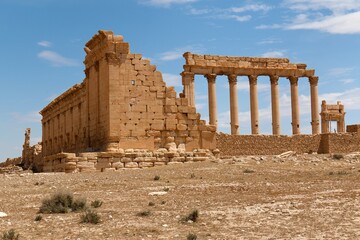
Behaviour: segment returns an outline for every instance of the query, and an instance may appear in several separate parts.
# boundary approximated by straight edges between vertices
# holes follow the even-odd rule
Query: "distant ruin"
[[[182,75],[183,92],[177,95],[173,87],[165,85],[162,75],[150,61],[130,52],[129,43],[123,41],[123,37],[115,35],[110,31],[100,30],[85,46],[85,79],[62,94],[50,103],[40,112],[42,116],[42,144],[33,147],[29,146],[30,128],[26,131],[22,157],[22,164],[27,167],[33,167],[40,171],[63,171],[67,172],[116,170],[124,168],[137,168],[157,166],[182,162],[203,161],[220,155],[241,155],[276,154],[291,150],[301,153],[310,152],[327,153],[337,151],[360,151],[360,125],[347,126],[349,133],[345,134],[344,105],[327,105],[324,101],[319,115],[318,92],[318,78],[313,69],[307,69],[306,64],[295,64],[284,58],[235,57],[193,54],[189,52],[184,53],[185,63]],[[231,135],[217,133],[218,120],[217,116],[215,80],[218,75],[228,76],[230,95]],[[268,76],[271,84],[272,126],[273,135],[260,135],[257,84],[257,76]],[[248,76],[250,89],[251,135],[240,135],[237,88],[237,76]],[[281,77],[290,81],[292,117],[292,136],[280,135],[280,115],[278,82]],[[300,135],[300,118],[298,94],[298,78],[307,78],[310,84],[312,135]],[[204,122],[195,107],[195,74],[203,75],[208,79],[209,123]],[[332,134],[328,127],[330,121],[338,121],[338,134]],[[320,134],[320,115],[322,133]]]

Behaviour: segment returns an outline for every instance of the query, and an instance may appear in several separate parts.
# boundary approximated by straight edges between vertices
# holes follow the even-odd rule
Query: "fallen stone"
[[[1,218],[9,216],[4,212],[0,212],[0,218]]]
[[[169,192],[164,191],[161,191],[157,192],[150,192],[149,195],[152,196],[160,196],[165,195]]]

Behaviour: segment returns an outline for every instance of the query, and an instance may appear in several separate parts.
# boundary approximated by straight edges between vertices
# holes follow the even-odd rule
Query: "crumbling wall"
[[[273,155],[280,154],[287,151],[294,151],[298,153],[305,153],[323,151],[320,149],[321,135],[300,135],[288,136],[280,135],[282,136],[264,135],[230,135],[221,133],[217,135],[217,147],[220,151],[222,155],[228,155],[232,156],[241,155]]]
[[[336,134],[332,133],[328,133],[326,134],[322,134],[322,138],[327,139],[323,141],[327,143],[326,144],[323,150],[327,153],[340,153],[359,152],[360,150],[360,135],[357,133],[338,133]]]

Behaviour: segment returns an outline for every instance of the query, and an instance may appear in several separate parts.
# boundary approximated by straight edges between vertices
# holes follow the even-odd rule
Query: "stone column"
[[[250,102],[251,120],[251,124],[252,134],[259,134],[259,123],[258,104],[257,84],[257,76],[255,75],[251,75],[247,77],[249,78],[250,91]]]
[[[319,115],[318,96],[318,77],[316,76],[311,76],[313,77],[309,77],[310,88],[311,102],[311,115],[312,119],[311,123],[312,127],[312,134],[318,134],[320,133],[319,122]]]
[[[231,134],[233,135],[237,135],[239,134],[239,130],[238,111],[238,103],[237,84],[237,76],[235,75],[229,75],[228,77],[230,93],[230,106]]]
[[[195,98],[194,79],[194,73],[188,72],[183,72],[181,73],[182,79],[182,83],[184,87],[184,92],[185,98],[188,98],[189,104],[189,106],[191,106],[195,107]]]
[[[280,135],[280,130],[281,132],[280,125],[280,114],[279,95],[278,84],[279,76],[273,75],[270,76],[271,88],[271,95],[272,115],[272,129],[273,135]]]
[[[207,78],[208,82],[208,96],[209,114],[209,124],[217,126],[217,116],[216,97],[216,83],[215,85],[216,79],[216,74],[208,74],[204,76]]]
[[[300,134],[300,115],[299,110],[298,91],[298,77],[293,76],[289,77],[289,78],[291,85],[291,97],[292,117],[292,129],[293,135]]]

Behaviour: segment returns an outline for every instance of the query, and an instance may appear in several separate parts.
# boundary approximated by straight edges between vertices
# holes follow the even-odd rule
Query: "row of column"
[[[238,105],[237,82],[237,75],[228,75],[230,99],[230,106],[231,134],[235,135],[239,135]],[[271,90],[272,122],[272,129],[273,135],[280,135],[280,104],[278,86],[279,76],[272,75],[270,76]],[[258,102],[257,79],[258,76],[254,75],[249,75],[250,98],[251,128],[252,134],[259,134],[259,117]],[[292,134],[300,134],[300,116],[298,94],[298,77],[291,76],[289,77],[291,94],[292,123]],[[311,101],[311,116],[312,134],[316,134],[320,133],[319,122],[318,97],[318,76],[313,76],[309,77]],[[216,89],[216,74],[209,74],[205,75],[208,81],[208,93],[209,115],[209,125],[217,125]],[[195,106],[194,73],[188,72],[182,72],[183,80],[185,98],[188,97],[190,106]]]

